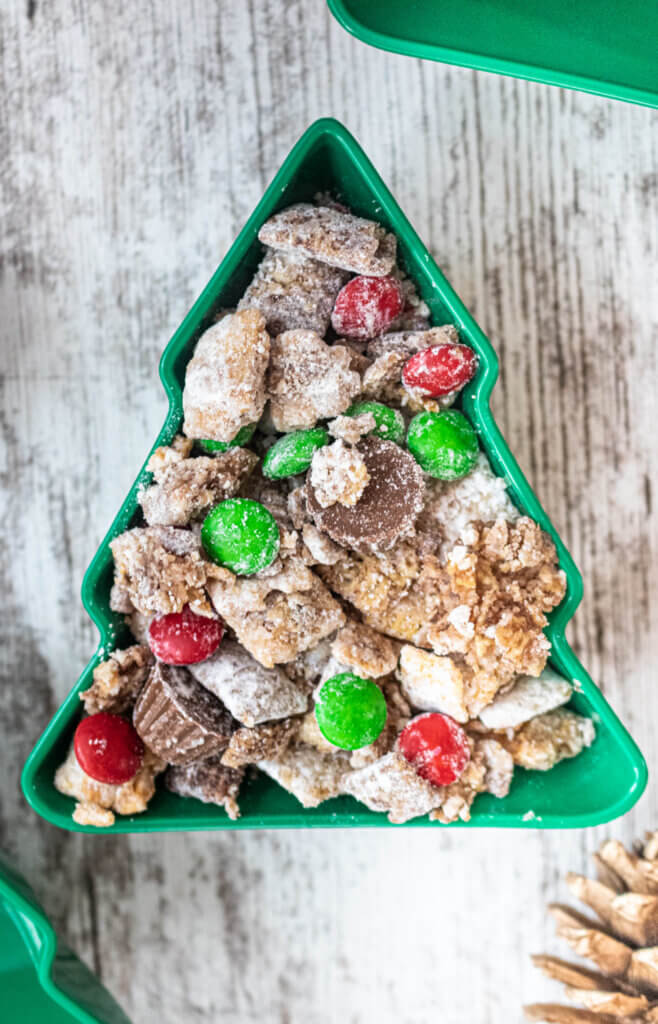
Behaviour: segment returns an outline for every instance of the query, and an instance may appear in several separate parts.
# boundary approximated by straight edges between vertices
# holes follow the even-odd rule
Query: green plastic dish
[[[69,950],[58,942],[56,935],[29,885],[4,859],[0,856],[0,990],[2,994],[2,1020],[16,1024],[72,1024],[76,1021],[82,1024],[130,1024],[129,1019],[91,971]]]
[[[363,42],[385,50],[592,93],[654,107],[658,106],[658,4],[642,0],[473,0],[328,0],[329,8],[343,27]]]
[[[547,774],[518,771],[510,794],[502,801],[486,795],[478,797],[468,826],[579,827],[607,821],[626,812],[642,794],[648,776],[642,755],[571,650],[563,633],[582,596],[581,576],[501,436],[488,404],[498,371],[497,359],[488,341],[451,288],[361,148],[345,128],[334,120],[317,120],[296,144],[212,279],[165,349],[159,371],[169,399],[169,413],[154,446],[170,442],[181,424],[183,375],[196,341],[219,307],[233,307],[255,271],[263,250],[256,237],[261,224],[278,209],[327,190],[340,195],[356,213],[379,220],[397,235],[402,262],[431,308],[435,323],[454,322],[479,355],[479,372],[462,395],[462,408],[476,429],[495,470],[507,480],[514,502],[553,535],[568,584],[566,597],[552,615],[547,632],[553,644],[552,664],[577,686],[572,706],[598,720],[596,742],[575,760],[563,762]],[[82,588],[82,602],[101,633],[100,648],[30,754],[22,775],[23,791],[33,808],[55,826],[78,831],[99,832],[91,826],[78,826],[71,820],[72,801],[56,792],[52,783],[54,770],[64,757],[79,713],[78,692],[90,685],[92,670],[103,655],[130,637],[120,616],[109,611],[109,596],[113,572],[109,540],[137,520],[137,488],[149,478],[143,468],[87,571]],[[387,826],[386,816],[372,812],[348,797],[337,798],[314,809],[304,809],[272,780],[260,775],[243,789],[240,800],[242,818],[231,822],[222,809],[159,790],[145,815],[118,819],[106,832],[147,832],[173,830],[318,826],[330,827]],[[410,821],[409,827],[430,826],[429,820]]]

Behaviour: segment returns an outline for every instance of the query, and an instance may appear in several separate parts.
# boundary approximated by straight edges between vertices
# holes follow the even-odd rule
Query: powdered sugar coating
[[[201,760],[190,762],[184,765],[172,765],[167,769],[164,779],[166,787],[171,791],[182,797],[191,797],[206,803],[211,803],[224,807],[229,819],[236,820],[240,815],[237,798],[244,773],[242,769],[237,770],[223,764],[221,754],[216,754]]]
[[[215,504],[238,493],[243,482],[258,462],[258,456],[244,448],[237,447],[211,457],[203,456],[179,460],[160,473],[160,479],[142,492],[139,497],[147,523],[152,524],[185,526],[192,520],[202,517]]]
[[[247,726],[252,727],[263,722],[284,718],[305,712],[308,706],[308,692],[296,684],[279,668],[265,668],[248,653],[241,645],[226,639],[213,656],[189,668],[195,679],[219,698],[236,720]]]
[[[439,804],[443,792],[420,777],[411,765],[397,752],[390,752],[371,764],[350,773],[344,778],[342,786],[343,792],[353,796],[372,810],[387,813],[390,823],[400,824],[429,812]]]
[[[510,690],[496,696],[493,702],[480,711],[480,721],[489,729],[502,729],[515,728],[537,716],[553,710],[569,701],[572,693],[572,685],[548,666],[538,678],[527,676],[521,676]]]
[[[350,769],[349,758],[346,752],[323,753],[311,747],[296,744],[291,746],[276,758],[258,761],[258,767],[296,797],[303,807],[314,807],[326,800],[339,795],[341,791],[341,785]]]
[[[467,475],[459,480],[447,482],[433,479],[427,481],[425,506],[419,520],[420,528],[441,532],[442,540],[439,551],[442,561],[446,560],[448,554],[460,540],[464,528],[474,521],[490,522],[501,519],[511,523],[516,522],[520,514],[509,497],[504,479],[495,475],[484,452],[480,452],[474,469]]]
[[[318,260],[354,273],[378,277],[388,275],[394,266],[397,243],[396,238],[376,222],[364,219],[334,207],[316,206],[306,203],[299,203],[291,206],[274,215],[261,227],[258,237],[261,242],[276,249],[295,250]]]
[[[267,390],[270,401],[270,416],[277,431],[287,432],[315,426],[319,419],[333,417],[345,411],[361,389],[361,379],[358,373],[350,369],[351,355],[348,349],[340,345],[329,346],[314,331],[294,330],[285,332],[273,340],[271,356],[267,379]]]
[[[238,304],[238,310],[253,308],[260,310],[265,319],[268,332],[272,337],[292,329],[305,329],[324,335],[329,325],[335,298],[348,277],[347,272],[308,257],[299,252],[268,249],[252,281]]]
[[[334,632],[344,621],[345,616],[340,606],[320,580],[299,558],[292,557],[287,560],[277,575],[250,579],[238,578],[227,581],[213,581],[208,584],[208,592],[218,613],[235,632],[238,640],[261,664],[268,668],[291,661],[299,654],[316,646],[320,640]]]
[[[108,827],[115,823],[114,812],[125,815],[141,813],[146,810],[148,803],[155,792],[155,777],[166,768],[166,763],[147,748],[141,767],[132,779],[122,784],[100,783],[88,776],[79,765],[72,744],[65,760],[55,773],[54,786],[60,793],[78,800],[73,815],[73,820],[82,825],[93,825],[99,827]]]
[[[265,406],[265,375],[270,353],[270,339],[265,327],[265,319],[259,311],[247,309],[224,317],[205,332],[198,341],[192,358],[187,367],[183,394],[184,432],[188,437],[230,442],[240,429],[259,420]]]
[[[347,446],[340,438],[339,439],[332,444],[316,451],[312,460],[309,477],[314,496],[320,506],[325,509],[337,503],[350,508],[357,504],[370,480],[370,476],[363,455],[356,449]]]

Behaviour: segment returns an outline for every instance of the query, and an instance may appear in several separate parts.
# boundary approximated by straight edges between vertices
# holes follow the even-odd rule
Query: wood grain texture
[[[462,1024],[521,1020],[520,1005],[556,993],[529,965],[529,952],[557,949],[542,903],[566,895],[560,879],[567,867],[579,871],[603,834],[627,839],[658,822],[658,800],[653,787],[624,822],[582,833],[402,831],[179,835],[96,839],[57,833],[29,812],[19,793],[18,772],[32,744],[93,650],[95,637],[78,599],[81,576],[166,413],[156,371],[159,354],[297,137],[316,116],[334,114],[354,132],[500,354],[502,373],[493,403],[503,431],[583,572],[587,595],[571,629],[575,647],[654,765],[656,758],[658,630],[658,447],[655,442],[658,401],[658,113],[612,101],[376,52],[348,37],[319,0],[99,4],[86,0],[5,0],[0,9],[0,330],[2,353],[0,537],[5,568],[1,634],[0,846],[21,862],[65,939],[96,969],[136,1023],[296,1024]]]

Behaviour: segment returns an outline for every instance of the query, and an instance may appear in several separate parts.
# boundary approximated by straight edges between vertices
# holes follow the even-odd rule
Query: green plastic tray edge
[[[110,1004],[112,1017],[97,1015],[89,1012],[58,986],[52,975],[58,949],[58,940],[55,932],[29,885],[4,858],[0,856],[0,902],[13,921],[26,947],[35,969],[38,982],[46,996],[81,1024],[130,1024],[129,1020],[103,987],[98,979],[93,980]],[[87,974],[87,969],[81,966]]]
[[[324,134],[345,149],[385,211],[395,211],[401,219],[396,228],[398,235],[420,252],[445,305],[469,339],[476,339],[483,371],[464,394],[463,406],[469,410],[486,452],[524,509],[550,533],[557,547],[561,565],[567,575],[567,593],[547,629],[554,650],[570,678],[578,683],[592,710],[612,733],[634,773],[635,781],[621,799],[601,811],[577,815],[546,814],[537,820],[522,820],[520,816],[497,813],[474,815],[470,823],[459,822],[438,828],[501,827],[542,828],[578,828],[601,824],[625,814],[637,801],[646,787],[648,771],[642,754],[568,644],[563,632],[582,598],[583,588],[581,575],[506,444],[492,414],[488,401],[498,376],[498,361],[492,346],[443,275],[358,143],[343,125],[328,117],[314,122],[294,146],[219,267],[164,350],[160,363],[160,376],[170,404],[163,426],[151,450],[172,439],[180,422],[181,392],[172,369],[193,325],[208,314],[213,303],[214,287],[225,265],[239,259],[254,240],[271,196],[283,193],[291,173]],[[113,643],[113,633],[94,604],[93,589],[106,564],[108,541],[126,527],[133,514],[149,455],[83,578],[82,603],[100,632],[100,647],[34,747],[24,767],[21,780],[24,795],[33,809],[52,824],[70,831],[94,834],[231,829],[317,827],[379,827],[389,825],[384,815],[341,814],[340,820],[331,812],[305,817],[304,809],[288,814],[256,816],[232,821],[223,816],[209,823],[207,818],[186,817],[182,822],[150,825],[147,812],[145,816],[119,818],[113,826],[103,830],[74,823],[70,816],[52,812],[36,791],[34,780],[40,765],[79,707],[78,695],[94,667]],[[436,824],[424,818],[410,821],[403,827],[432,827]]]
[[[360,41],[376,48],[411,57],[426,59],[462,67],[505,75],[549,85],[572,89],[653,108],[658,107],[658,93],[566,72],[560,72],[540,66],[458,50],[433,44],[406,40],[368,28],[346,9],[345,0],[327,0],[329,9],[341,26]]]

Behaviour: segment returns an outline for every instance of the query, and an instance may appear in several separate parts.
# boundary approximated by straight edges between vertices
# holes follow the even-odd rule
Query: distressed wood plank
[[[332,113],[354,131],[500,354],[502,372],[493,407],[512,448],[584,572],[587,595],[571,629],[576,647],[653,762],[658,617],[655,411],[657,404],[658,116],[650,110],[373,51],[343,33],[321,2],[251,0],[244,4],[94,4],[86,0],[9,0],[0,12],[0,209],[0,331],[2,338],[2,541],[6,565],[0,651],[2,724],[0,845],[22,862],[66,940],[96,969],[136,1022],[390,1022],[407,1023],[517,1020],[520,1003],[547,998],[554,990],[528,964],[530,951],[555,949],[542,903],[565,894],[559,880],[567,868],[579,870],[603,834],[629,838],[658,821],[654,790],[625,821],[584,834],[356,832],[120,837],[93,841],[57,833],[28,812],[18,792],[19,765],[87,659],[96,639],[77,598],[82,574],[165,413],[156,367],[162,348],[227,248],[295,139],[313,118]]]

